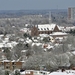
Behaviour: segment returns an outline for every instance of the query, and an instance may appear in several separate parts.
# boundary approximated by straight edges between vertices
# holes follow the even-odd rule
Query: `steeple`
[[[49,23],[50,25],[52,21],[51,20],[51,11],[49,11]]]

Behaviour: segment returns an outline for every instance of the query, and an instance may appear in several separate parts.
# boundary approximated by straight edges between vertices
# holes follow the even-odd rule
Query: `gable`
[[[58,32],[63,31],[58,27],[60,26],[56,25],[53,31],[56,32]]]
[[[59,31],[59,29],[57,25],[56,25],[53,31],[55,32]]]

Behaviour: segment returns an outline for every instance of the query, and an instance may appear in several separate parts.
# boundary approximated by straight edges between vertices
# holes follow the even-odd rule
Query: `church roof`
[[[41,31],[53,31],[55,27],[56,25],[60,31],[61,30],[58,25],[54,24],[39,24],[38,26],[38,30]]]

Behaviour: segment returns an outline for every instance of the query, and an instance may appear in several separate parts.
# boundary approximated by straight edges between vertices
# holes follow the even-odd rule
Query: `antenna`
[[[49,24],[51,24],[51,11],[49,11]]]

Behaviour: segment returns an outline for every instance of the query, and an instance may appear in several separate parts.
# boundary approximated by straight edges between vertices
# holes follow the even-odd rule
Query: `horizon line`
[[[60,8],[62,9],[1,9],[0,11],[14,11],[25,10],[67,10],[69,9],[64,9]]]

